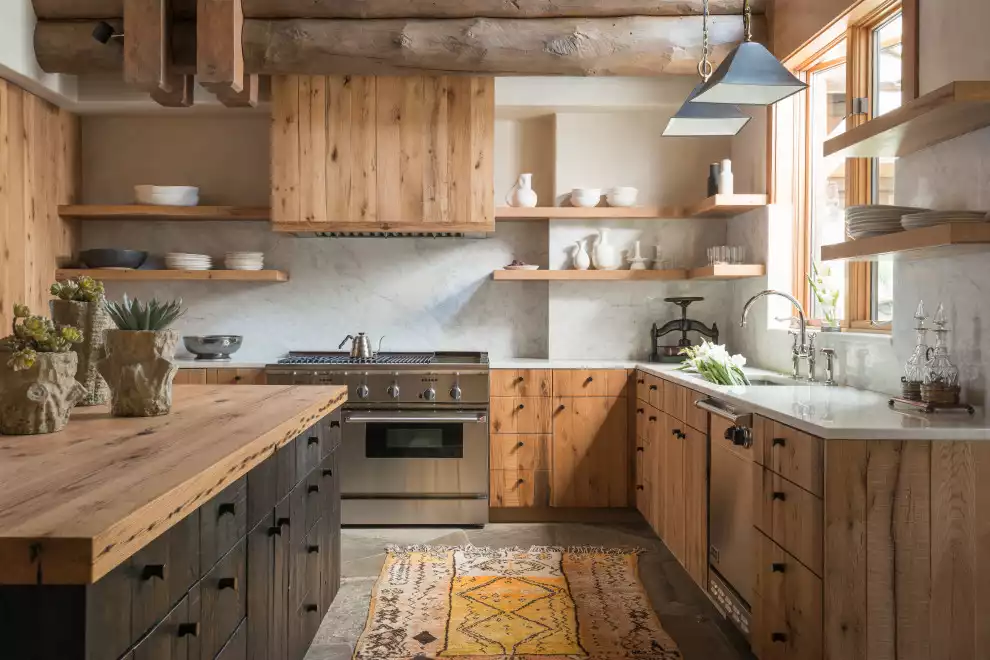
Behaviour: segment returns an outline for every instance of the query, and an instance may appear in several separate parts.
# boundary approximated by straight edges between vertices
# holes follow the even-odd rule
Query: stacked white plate
[[[257,252],[230,252],[225,255],[225,267],[230,270],[249,270],[251,271],[262,270],[264,265],[264,257],[263,253]]]
[[[166,268],[172,270],[192,270],[197,271],[210,270],[212,267],[212,260],[210,256],[198,254],[176,253],[168,253],[165,257]]]
[[[852,239],[883,235],[903,231],[901,224],[901,217],[906,214],[923,212],[927,210],[911,207],[880,205],[869,205],[867,206],[851,206],[846,209],[846,227],[847,235]]]
[[[931,211],[918,213],[906,214],[902,217],[902,226],[904,230],[915,229],[951,223],[980,223],[990,221],[990,215],[983,212],[959,211]]]

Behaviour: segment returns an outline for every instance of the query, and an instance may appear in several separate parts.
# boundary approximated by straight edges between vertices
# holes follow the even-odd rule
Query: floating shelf
[[[839,155],[847,157],[895,157],[904,156],[945,141],[953,139],[990,125],[990,82],[979,81],[952,83],[912,101],[897,109],[854,128],[824,143],[824,156]]]
[[[496,221],[592,220],[613,220],[636,219],[654,220],[659,219],[722,218],[731,217],[767,205],[767,196],[756,194],[741,194],[737,195],[714,195],[689,208],[675,207],[596,207],[590,208],[568,207],[542,207],[530,208],[500,207],[496,209]]]
[[[588,270],[584,271],[574,270],[495,270],[492,278],[497,281],[669,281],[693,279],[706,280],[728,280],[763,276],[766,268],[761,265],[726,265],[724,266],[710,266],[696,269],[640,270],[618,270],[610,271]]]
[[[841,260],[870,261],[882,255],[897,254],[918,258],[939,256],[970,251],[990,249],[990,223],[955,223],[917,229],[880,236],[847,241],[842,243],[821,247],[821,261]]]
[[[288,274],[282,271],[274,270],[245,271],[225,270],[190,271],[186,270],[127,270],[105,269],[58,269],[56,273],[56,279],[66,279],[78,276],[87,275],[95,279],[105,281],[204,281],[208,280],[219,281],[259,282],[285,282],[289,280]]]
[[[194,206],[188,207],[148,205],[68,205],[59,207],[59,214],[62,218],[89,220],[142,220],[147,221],[158,220],[181,221],[269,221],[271,213],[269,208],[263,207],[211,206]]]

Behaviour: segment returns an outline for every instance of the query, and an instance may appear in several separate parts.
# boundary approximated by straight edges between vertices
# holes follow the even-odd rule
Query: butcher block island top
[[[86,584],[95,582],[289,442],[342,405],[348,397],[345,386],[203,386],[185,385],[175,387],[173,409],[170,415],[147,418],[111,418],[106,406],[75,409],[66,430],[47,436],[0,436],[0,584]]]

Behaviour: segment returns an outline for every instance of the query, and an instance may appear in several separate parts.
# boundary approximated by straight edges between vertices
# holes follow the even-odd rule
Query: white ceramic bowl
[[[199,198],[199,188],[189,186],[169,186],[135,185],[135,199],[138,204],[143,204],[173,206],[197,206]]]
[[[571,194],[571,204],[576,207],[592,208],[596,206],[600,203],[601,195],[601,189],[581,188],[574,188]]]
[[[631,187],[616,187],[607,192],[606,198],[609,206],[616,207],[631,207],[635,205],[638,197],[638,189]]]

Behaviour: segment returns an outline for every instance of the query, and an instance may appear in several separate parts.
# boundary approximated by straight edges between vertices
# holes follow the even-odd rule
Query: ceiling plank
[[[245,20],[243,37],[246,71],[262,74],[306,74],[401,75],[424,74],[618,76],[650,76],[662,73],[695,74],[702,47],[701,17],[632,17],[614,19],[545,19],[351,20],[345,19]],[[722,16],[711,21],[712,60],[719,61],[744,37],[742,17]],[[764,17],[754,18],[754,33],[757,39],[766,33]]]
[[[241,0],[198,0],[197,37],[197,73],[200,84],[209,91],[220,94],[238,94],[244,90],[244,63],[241,36],[243,21]]]

